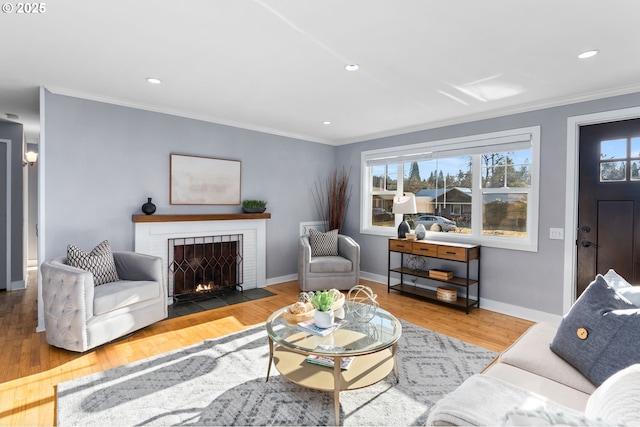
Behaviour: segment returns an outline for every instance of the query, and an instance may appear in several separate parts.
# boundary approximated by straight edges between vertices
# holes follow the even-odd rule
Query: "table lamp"
[[[405,214],[413,214],[417,213],[416,203],[415,199],[415,195],[411,193],[406,193],[402,196],[394,196],[393,201],[393,205],[392,212],[395,214],[403,214],[403,219],[398,228],[398,238],[405,238],[406,234],[410,232],[410,227],[408,223],[404,217]]]

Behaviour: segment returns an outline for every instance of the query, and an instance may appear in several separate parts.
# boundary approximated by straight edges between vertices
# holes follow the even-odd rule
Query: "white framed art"
[[[241,196],[240,188],[241,182],[241,162],[236,160],[230,160],[206,157],[175,154],[170,154],[170,204],[175,205],[239,205]]]

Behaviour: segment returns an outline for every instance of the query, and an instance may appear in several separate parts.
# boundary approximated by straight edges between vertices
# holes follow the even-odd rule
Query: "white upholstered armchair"
[[[91,272],[67,265],[67,257],[59,257],[43,263],[41,267],[42,279],[42,295],[44,306],[44,316],[47,342],[54,346],[77,352],[83,352],[154,323],[167,317],[167,291],[163,279],[162,260],[157,257],[131,252],[112,252],[119,280],[94,286],[94,277]]]
[[[311,291],[335,288],[342,290],[347,290],[359,284],[360,266],[360,246],[351,237],[337,234],[337,255],[318,255],[313,249],[310,239],[311,235],[301,235],[298,246],[298,277],[300,289],[304,291]],[[314,230],[311,230],[311,234],[318,233]]]

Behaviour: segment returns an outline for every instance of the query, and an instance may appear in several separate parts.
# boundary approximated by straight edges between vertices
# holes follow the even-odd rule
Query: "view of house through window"
[[[417,214],[405,215],[413,230],[417,224],[423,224],[428,231],[439,231],[478,237],[505,238],[530,241],[532,225],[537,207],[530,206],[532,200],[537,204],[537,191],[534,187],[532,166],[535,157],[530,133],[524,137],[513,138],[505,143],[504,138],[493,145],[481,140],[477,145],[467,143],[462,149],[448,144],[445,149],[431,151],[427,144],[422,152],[414,147],[399,149],[399,154],[388,152],[377,155],[363,156],[370,186],[366,189],[370,215],[362,219],[370,224],[362,228],[394,228],[403,219],[393,213],[393,196],[412,192],[416,199]]]

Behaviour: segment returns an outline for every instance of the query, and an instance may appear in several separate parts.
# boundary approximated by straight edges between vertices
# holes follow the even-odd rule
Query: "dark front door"
[[[579,296],[598,273],[604,274],[611,268],[632,284],[640,286],[640,118],[622,121],[584,126],[580,127],[579,154],[579,188],[577,248],[577,296]]]

